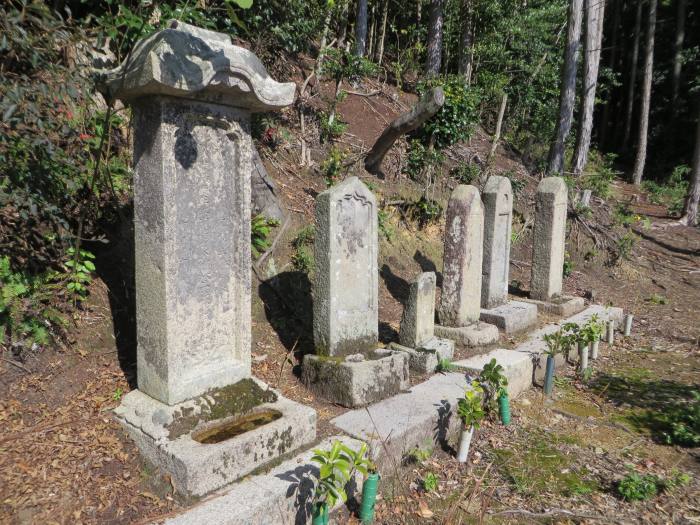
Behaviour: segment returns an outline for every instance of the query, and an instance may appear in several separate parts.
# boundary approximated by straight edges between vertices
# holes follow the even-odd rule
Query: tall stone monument
[[[479,321],[480,313],[484,213],[478,189],[470,185],[459,185],[454,190],[449,200],[446,215],[443,263],[443,284],[438,313],[439,325],[434,326],[436,335],[453,340],[468,346],[474,346],[494,343],[498,338],[498,331],[495,326]]]
[[[508,301],[508,292],[513,199],[510,179],[500,176],[492,176],[487,179],[482,195],[485,222],[484,231],[481,303],[481,320],[495,325],[507,333],[513,333],[527,329],[537,323],[537,306],[519,301]]]
[[[303,378],[306,384],[321,396],[345,406],[362,406],[397,393],[408,386],[408,360],[404,353],[377,349],[378,337],[378,233],[376,200],[374,194],[356,177],[351,177],[317,196],[316,213],[315,259],[316,267],[313,294],[313,326],[316,355],[306,355],[304,359]]]
[[[434,330],[436,283],[436,276],[434,272],[422,272],[410,285],[409,296],[402,315],[399,337],[400,345],[392,344],[392,348],[408,352],[410,356],[410,368],[420,373],[434,372],[441,359],[452,359],[454,352],[454,344],[452,340],[435,337]]]
[[[107,96],[123,100],[133,108],[134,152],[134,203],[138,389],[126,395],[116,414],[144,454],[170,474],[178,491],[199,496],[221,486],[286,452],[315,439],[315,411],[283,398],[251,377],[251,281],[250,210],[252,155],[250,112],[275,110],[293,103],[295,84],[280,84],[271,79],[255,54],[231,44],[231,37],[171,20],[168,27],[139,42],[130,57],[103,80]],[[237,424],[252,429],[233,438],[224,438]]]
[[[569,316],[581,311],[585,306],[583,298],[562,295],[563,277],[563,267],[565,256],[565,247],[567,208],[567,186],[561,177],[549,177],[541,180],[537,188],[533,243],[530,298],[541,310],[561,315]]]

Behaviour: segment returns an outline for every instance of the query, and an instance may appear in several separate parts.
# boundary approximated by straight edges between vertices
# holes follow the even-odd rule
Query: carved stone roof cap
[[[281,108],[292,103],[295,95],[295,83],[279,83],[272,79],[261,62],[252,52],[232,44],[229,36],[173,20],[168,23],[168,27],[138,42],[133,51],[119,67],[106,73],[102,83],[106,96],[127,101],[144,96],[165,95],[198,100],[245,108],[255,111],[267,111]]]

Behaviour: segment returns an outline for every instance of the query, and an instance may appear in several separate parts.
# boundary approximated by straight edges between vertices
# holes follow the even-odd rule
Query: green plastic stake
[[[328,507],[326,503],[316,503],[313,508],[312,525],[328,525],[329,521],[329,516]]]
[[[554,369],[555,361],[553,356],[548,356],[546,363],[546,370],[544,384],[544,392],[547,397],[551,396],[553,388]]]
[[[510,424],[511,418],[509,399],[508,393],[503,393],[499,398],[500,417],[503,425],[506,426]]]
[[[360,519],[363,524],[372,524],[374,517],[374,511],[380,475],[377,473],[369,473],[367,479],[363,482],[362,499],[360,511]]]

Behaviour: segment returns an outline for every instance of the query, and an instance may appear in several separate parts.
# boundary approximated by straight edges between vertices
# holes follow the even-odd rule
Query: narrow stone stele
[[[561,316],[570,316],[584,309],[585,303],[583,298],[562,295],[567,209],[567,187],[562,177],[548,177],[542,179],[537,187],[533,242],[531,282],[529,302],[536,304],[539,310]]]
[[[477,346],[490,344],[498,340],[498,329],[493,325],[478,320],[480,316],[484,213],[478,189],[470,185],[458,185],[453,191],[448,203],[446,215],[443,264],[443,284],[438,313],[440,324],[435,326],[434,332],[437,336],[455,341],[466,346]]]
[[[351,407],[366,405],[395,394],[408,387],[409,358],[405,353],[378,349],[378,276],[377,265],[378,247],[376,196],[356,177],[351,177],[317,196],[316,209],[315,261],[316,267],[314,287],[313,328],[316,355],[305,355],[302,369],[302,379],[313,391],[332,402]]]
[[[484,208],[484,225],[482,279],[480,320],[494,325],[509,334],[526,330],[537,323],[537,306],[525,302],[508,300],[508,292],[513,199],[510,179],[500,176],[490,176],[486,184],[482,196]]]
[[[316,411],[278,396],[262,395],[267,389],[251,379],[251,299],[250,214],[252,155],[250,112],[276,110],[293,103],[295,85],[274,82],[254,53],[231,44],[231,37],[171,20],[165,28],[138,42],[129,58],[118,68],[104,75],[102,86],[107,97],[126,101],[133,109],[134,173],[134,212],[138,390],[126,394],[115,414],[145,456],[170,475],[177,490],[186,494],[202,495],[239,478],[258,467],[315,439]],[[202,432],[225,435],[220,425],[249,423],[248,417],[256,421],[255,429],[219,442],[203,443],[196,440]]]
[[[399,335],[400,345],[392,343],[391,348],[409,353],[409,363],[411,370],[421,373],[434,372],[441,359],[452,359],[454,352],[454,342],[450,340],[436,337],[434,333],[435,302],[436,288],[436,276],[434,272],[425,272],[418,275],[410,287],[409,296],[402,317]]]

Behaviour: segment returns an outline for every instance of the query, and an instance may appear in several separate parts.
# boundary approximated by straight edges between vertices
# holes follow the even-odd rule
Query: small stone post
[[[537,300],[547,301],[561,296],[562,292],[563,268],[565,249],[566,221],[567,213],[567,188],[563,179],[559,177],[549,177],[541,180],[537,188],[535,214],[530,298]]]
[[[447,206],[444,247],[443,288],[438,313],[440,324],[447,327],[460,327],[467,326],[479,320],[482,282],[481,277],[482,263],[484,212],[478,189],[470,185],[459,185],[453,191]]]
[[[170,406],[217,388],[227,386],[250,376],[251,302],[250,205],[252,158],[250,112],[276,110],[294,102],[294,83],[280,84],[270,78],[262,64],[252,52],[231,45],[230,36],[171,21],[167,28],[139,42],[127,62],[105,75],[104,85],[107,96],[127,102],[133,109],[134,150],[134,204],[138,390]]]
[[[484,240],[483,251],[481,303],[482,308],[491,309],[506,303],[507,299],[512,219],[512,193],[510,179],[500,176],[490,176],[486,184],[482,196],[484,207]]]
[[[373,352],[377,348],[378,336],[378,271],[377,267],[378,247],[376,196],[356,177],[351,177],[317,196],[315,248],[316,276],[313,292],[314,319],[313,323],[314,339],[317,355],[343,356],[349,354]]]
[[[420,274],[410,287],[409,297],[402,317],[400,329],[400,344],[412,348],[419,348],[434,338],[434,311],[436,288],[436,276],[434,272],[425,272]]]

